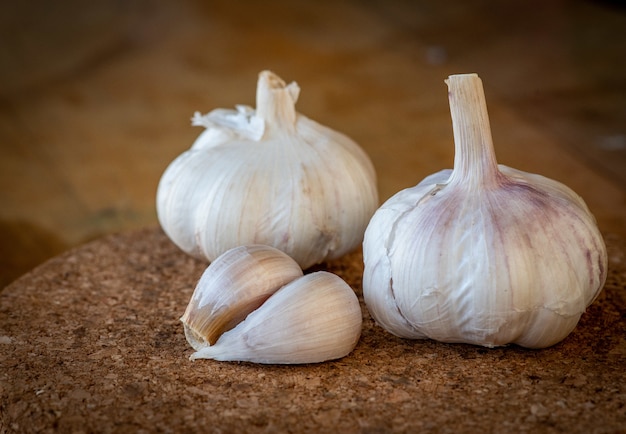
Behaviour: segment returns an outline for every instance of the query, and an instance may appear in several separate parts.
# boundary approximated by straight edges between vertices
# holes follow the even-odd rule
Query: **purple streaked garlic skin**
[[[545,177],[496,164],[482,83],[476,74],[451,75],[447,80],[455,141],[454,169],[441,171],[429,176],[417,185],[399,192],[388,200],[376,211],[367,228],[363,246],[365,268],[363,283],[364,298],[369,311],[378,324],[391,333],[401,337],[414,339],[427,338],[450,343],[466,343],[492,347],[513,344],[530,348],[548,347],[566,338],[576,326],[582,314],[600,293],[607,276],[607,254],[605,244],[593,216],[580,196],[563,184]]]

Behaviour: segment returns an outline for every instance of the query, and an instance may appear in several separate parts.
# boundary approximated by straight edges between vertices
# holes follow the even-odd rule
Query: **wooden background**
[[[584,1],[547,1],[503,2],[479,0],[438,2],[406,0],[333,1],[271,0],[261,2],[187,0],[175,2],[153,0],[34,1],[2,3],[0,19],[0,288],[52,255],[105,234],[156,225],[155,194],[158,179],[169,162],[190,146],[201,129],[189,126],[192,112],[254,103],[256,76],[261,69],[271,69],[288,81],[297,80],[302,90],[297,109],[307,116],[351,136],[370,154],[378,171],[381,200],[452,164],[453,148],[445,78],[452,73],[478,72],[485,84],[498,162],[560,180],[582,195],[598,219],[602,232],[624,235],[626,176],[626,12],[616,3]]]

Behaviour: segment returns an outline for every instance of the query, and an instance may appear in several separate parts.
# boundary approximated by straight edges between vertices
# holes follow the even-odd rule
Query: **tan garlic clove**
[[[359,340],[362,324],[362,315],[358,299],[350,286],[338,276],[322,271],[304,275],[295,261],[280,251],[270,246],[255,245],[237,247],[226,252],[215,260],[206,270],[195,289],[190,302],[182,318],[187,340],[196,351],[190,359],[207,358],[226,361],[245,361],[278,364],[316,363],[345,356],[353,350]]]
[[[315,363],[344,357],[354,349],[360,337],[362,322],[362,315],[357,297],[348,284],[336,275],[323,271],[318,271],[304,276],[288,284],[273,295],[262,305],[237,326],[221,336],[215,345],[204,347],[192,355],[192,359],[207,358],[225,361],[247,361],[270,364],[292,364]]]
[[[212,262],[200,279],[182,318],[187,338],[193,348],[197,350],[207,344],[214,344],[222,333],[234,327],[282,286],[304,274],[296,262],[284,253],[276,249],[263,245],[237,246]]]

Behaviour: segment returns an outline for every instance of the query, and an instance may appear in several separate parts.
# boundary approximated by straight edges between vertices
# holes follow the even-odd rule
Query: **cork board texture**
[[[403,340],[386,333],[372,321],[363,303],[361,290],[362,258],[360,251],[320,267],[344,277],[360,298],[364,319],[362,337],[353,353],[342,359],[318,364],[291,366],[188,360],[192,350],[186,342],[179,319],[206,264],[182,254],[157,227],[107,237],[59,255],[13,283],[0,293],[0,433],[25,432],[113,432],[297,433],[488,432],[605,433],[624,432],[626,426],[625,362],[626,358],[626,256],[623,240],[606,234],[610,255],[610,272],[604,291],[583,316],[577,328],[564,342],[545,350],[527,350],[513,346],[494,349],[424,340]]]

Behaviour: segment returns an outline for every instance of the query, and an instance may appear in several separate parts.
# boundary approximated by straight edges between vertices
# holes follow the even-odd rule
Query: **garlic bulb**
[[[547,178],[496,164],[482,83],[476,74],[451,75],[447,80],[455,143],[454,169],[441,171],[426,178],[416,186],[401,191],[386,201],[376,212],[369,224],[364,239],[364,296],[367,307],[378,324],[395,335],[406,338],[429,338],[445,342],[461,342],[492,347],[512,343],[531,348],[547,347],[564,339],[574,328],[585,309],[597,296],[604,284],[607,272],[606,248],[594,218],[581,198],[565,185]]]
[[[267,70],[259,74],[256,110],[245,106],[237,106],[237,110],[217,109],[202,117],[197,112],[192,124],[207,127],[191,148],[173,161],[162,175],[157,192],[157,211],[160,224],[172,241],[189,254],[212,261],[225,251],[238,245],[263,244],[274,246],[294,258],[302,268],[342,256],[360,245],[367,224],[378,205],[375,171],[369,158],[359,146],[346,136],[321,125],[296,112],[294,107],[300,90],[295,82],[287,85],[276,75]]]
[[[225,361],[249,361],[258,363],[285,364],[314,363],[344,357],[354,349],[360,337],[362,322],[362,315],[356,294],[347,283],[334,274],[322,271],[304,275],[296,262],[284,253],[272,247],[263,245],[238,246],[224,253],[209,265],[198,283],[182,319],[187,340],[196,351],[190,359],[208,358]]]

